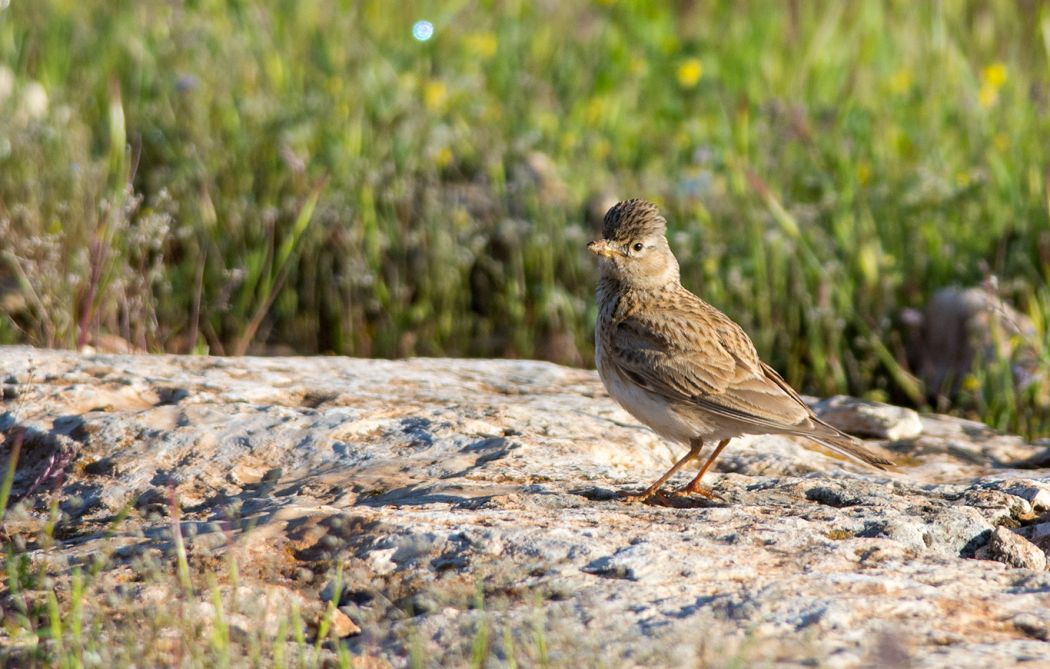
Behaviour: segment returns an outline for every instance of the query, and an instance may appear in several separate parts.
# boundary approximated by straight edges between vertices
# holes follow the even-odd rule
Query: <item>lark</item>
[[[760,359],[750,338],[737,323],[681,285],[679,265],[666,239],[666,221],[653,203],[637,199],[616,203],[603,218],[603,238],[590,243],[587,248],[599,257],[600,277],[597,288],[596,367],[607,391],[633,416],[666,439],[688,446],[689,451],[642,493],[627,497],[642,502],[656,494],[664,483],[689,462],[698,458],[705,443],[717,444],[697,475],[677,492],[715,498],[714,493],[700,485],[702,478],[733,437],[749,434],[783,434],[805,436],[842,455],[881,469],[893,463],[871,452],[857,440],[820,420],[776,371]]]

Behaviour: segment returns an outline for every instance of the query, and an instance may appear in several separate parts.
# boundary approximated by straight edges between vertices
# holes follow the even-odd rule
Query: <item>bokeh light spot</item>
[[[412,37],[418,41],[424,42],[430,40],[434,33],[434,26],[430,21],[424,20],[419,20],[414,23],[412,29]]]

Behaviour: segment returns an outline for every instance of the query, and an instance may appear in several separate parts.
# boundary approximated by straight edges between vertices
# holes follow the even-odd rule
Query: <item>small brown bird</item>
[[[694,479],[678,491],[713,497],[699,482],[732,437],[748,434],[785,434],[806,436],[832,450],[881,469],[893,463],[868,451],[859,441],[820,420],[776,371],[760,360],[751,340],[739,325],[681,285],[679,265],[666,240],[666,222],[654,204],[634,198],[614,205],[603,218],[603,238],[587,245],[599,257],[600,277],[597,290],[596,366],[606,389],[627,411],[663,437],[689,446],[690,451],[645,491],[632,497],[643,501],[653,495],[678,469],[699,456],[705,440],[718,443]]]

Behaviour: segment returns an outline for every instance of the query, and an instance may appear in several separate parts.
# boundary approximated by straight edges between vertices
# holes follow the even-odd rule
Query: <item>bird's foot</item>
[[[658,490],[639,493],[623,493],[620,498],[627,504],[644,504],[650,506],[678,508],[687,508],[695,506],[698,500],[693,496],[684,494],[678,491],[671,491]],[[709,499],[716,499],[724,502],[710,491],[703,490],[702,494]]]
[[[646,503],[658,493],[655,491],[651,491],[647,490],[640,493],[626,493],[622,494],[621,498],[625,503],[632,504],[637,504]]]
[[[690,508],[710,506],[712,502],[717,505],[727,503],[722,497],[710,490],[702,488],[698,491],[690,492],[684,492],[684,488],[676,491],[647,491],[640,493],[621,493],[621,499],[627,504],[643,504],[649,506],[676,508]]]
[[[676,490],[675,495],[683,496],[698,495],[703,497],[709,500],[724,503],[726,502],[725,498],[710,488],[706,488],[697,484],[691,483]]]

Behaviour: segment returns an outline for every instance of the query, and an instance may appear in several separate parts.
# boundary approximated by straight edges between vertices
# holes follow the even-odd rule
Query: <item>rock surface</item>
[[[1018,534],[1004,527],[1000,526],[994,529],[987,544],[977,551],[976,557],[996,560],[1010,566],[1038,571],[1045,571],[1047,566],[1047,556],[1040,548]]]
[[[812,407],[819,417],[840,430],[859,437],[886,439],[893,441],[917,438],[922,433],[923,425],[918,413],[911,409],[840,395],[819,401]]]
[[[83,355],[0,347],[2,472],[17,440],[21,452],[13,493],[29,510],[5,520],[5,535],[19,537],[19,524],[44,516],[54,501],[67,516],[51,550],[26,548],[47,565],[58,590],[67,589],[70,567],[101,553],[110,557],[101,576],[122,584],[145,558],[173,565],[178,526],[192,570],[231,553],[239,557],[239,588],[265,594],[283,591],[316,618],[327,614],[350,652],[372,663],[406,666],[413,652],[439,667],[465,664],[480,645],[490,652],[490,665],[621,666],[774,665],[960,667],[1050,661],[1050,572],[1016,567],[1017,545],[1033,568],[1047,547],[1048,449],[961,419],[924,415],[919,437],[884,445],[901,467],[894,473],[869,471],[809,450],[798,440],[779,437],[738,438],[706,480],[726,501],[668,497],[653,505],[628,505],[617,496],[652,482],[680,453],[631,419],[608,398],[594,373],[537,362],[419,359],[398,362],[336,358],[236,358]]]

